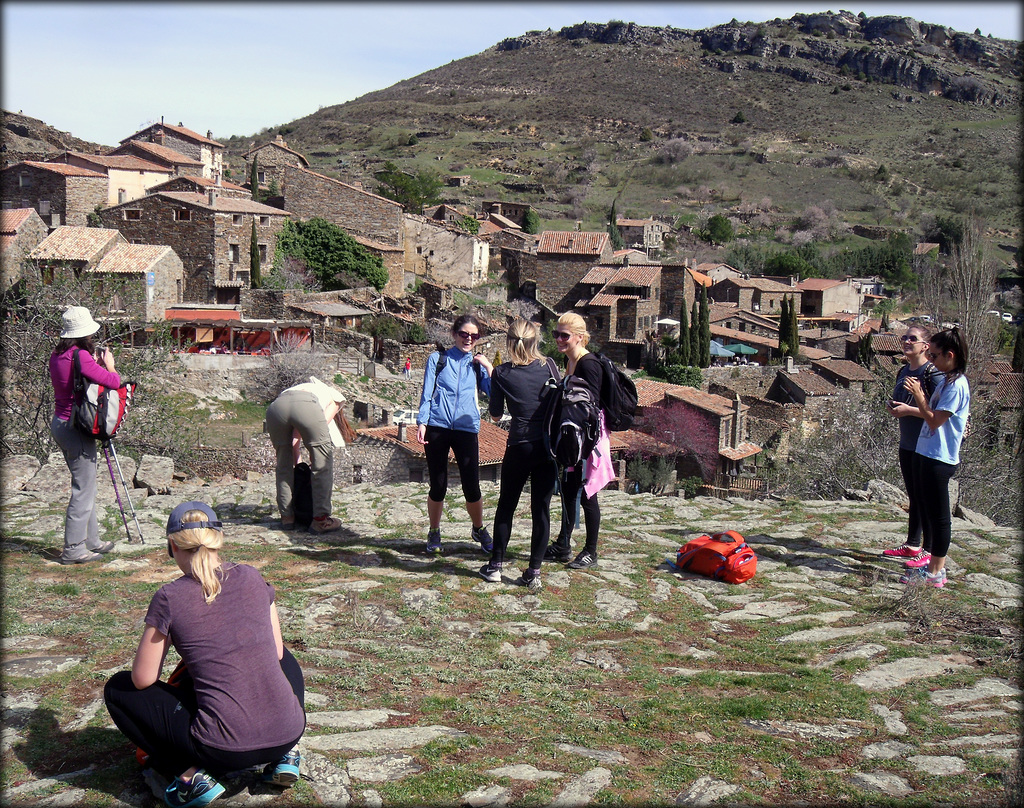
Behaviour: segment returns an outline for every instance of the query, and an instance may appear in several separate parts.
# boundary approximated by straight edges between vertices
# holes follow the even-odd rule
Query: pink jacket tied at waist
[[[599,417],[599,436],[594,450],[585,462],[585,473],[586,481],[584,487],[585,496],[589,498],[602,489],[615,478],[616,474],[610,455],[610,436],[605,424],[604,413],[601,409]]]

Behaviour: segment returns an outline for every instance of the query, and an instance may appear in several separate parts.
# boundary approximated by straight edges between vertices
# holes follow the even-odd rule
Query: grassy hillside
[[[602,228],[613,198],[620,214],[669,216],[768,207],[778,222],[813,205],[834,205],[846,222],[914,228],[925,214],[977,211],[1004,242],[1017,243],[1019,155],[1019,58],[1014,43],[959,34],[944,48],[924,42],[897,44],[848,33],[837,38],[801,32],[813,27],[802,14],[792,20],[724,26],[699,33],[629,26],[578,26],[558,32],[534,32],[344,104],[328,107],[291,123],[227,141],[233,158],[252,142],[280,133],[321,172],[374,187],[372,172],[388,159],[411,171],[469,174],[474,180],[467,189],[446,189],[447,201],[474,207],[482,198],[513,199],[535,204],[547,228],[570,228],[579,218],[587,228]]]

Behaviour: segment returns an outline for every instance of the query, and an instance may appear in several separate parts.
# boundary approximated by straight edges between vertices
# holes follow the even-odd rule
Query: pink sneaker
[[[919,555],[922,552],[922,548],[916,548],[905,544],[896,548],[883,550],[882,555],[889,558],[912,558]]]
[[[905,561],[904,563],[906,568],[922,568],[928,566],[931,556],[929,552],[923,550],[915,556]]]

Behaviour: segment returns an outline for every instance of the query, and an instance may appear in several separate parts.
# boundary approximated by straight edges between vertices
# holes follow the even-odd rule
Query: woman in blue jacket
[[[424,373],[424,380],[417,420],[417,441],[425,447],[430,483],[427,506],[429,523],[426,552],[437,554],[441,552],[440,524],[447,487],[449,449],[453,452],[458,466],[467,509],[472,521],[472,537],[486,553],[490,553],[493,543],[483,521],[482,495],[479,484],[479,442],[480,414],[477,391],[489,396],[492,364],[482,353],[473,354],[473,348],[482,333],[480,323],[473,315],[463,314],[454,321],[451,331],[454,345],[446,351],[434,353],[428,358]]]

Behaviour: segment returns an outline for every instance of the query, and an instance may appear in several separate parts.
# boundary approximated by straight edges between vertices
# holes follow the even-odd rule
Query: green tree
[[[700,350],[698,366],[705,368],[710,366],[710,343],[711,339],[710,326],[710,315],[707,288],[702,283],[701,288],[699,311],[699,346]]]
[[[790,326],[789,307],[788,297],[784,296],[780,305],[780,314],[778,338],[778,347],[780,354],[785,355],[789,354],[790,344],[790,339],[789,330]]]
[[[800,346],[799,339],[799,331],[798,312],[795,303],[795,297],[791,297],[790,302],[789,313],[790,323],[789,327],[790,345],[790,356],[798,359]]]
[[[871,347],[871,334],[862,335],[858,344],[858,354],[857,362],[870,370],[873,353]]]
[[[250,169],[250,184],[251,200],[259,202],[259,197],[258,167],[257,167],[258,157],[254,153]]]
[[[691,340],[685,296],[680,307],[680,319],[678,345],[678,352],[680,363],[685,366],[692,365],[691,354]]]
[[[700,336],[700,328],[699,299],[695,299],[691,307],[690,318],[690,364],[694,366],[699,366],[701,353]]]
[[[256,220],[253,216],[251,228],[250,257],[250,288],[257,289],[261,288],[261,269]]]
[[[541,230],[541,222],[539,216],[531,206],[524,215],[522,229],[524,233],[531,234],[538,234]]]
[[[308,269],[320,282],[324,291],[347,288],[349,278],[358,278],[381,290],[387,283],[388,275],[380,256],[375,255],[349,236],[340,228],[321,218],[315,217],[305,221],[286,220],[277,240],[277,255],[281,260],[274,263],[283,263],[283,258],[289,256],[302,259]]]
[[[724,245],[734,238],[734,229],[732,224],[727,217],[721,214],[714,214],[708,221],[706,229],[706,239],[710,242],[719,245]]]
[[[421,171],[414,175],[402,170],[394,162],[386,161],[382,170],[374,173],[375,179],[380,183],[377,188],[377,193],[384,197],[400,203],[409,211],[413,213],[422,214],[424,207],[439,203],[442,182],[438,174],[432,171]]]
[[[620,250],[624,248],[625,244],[617,223],[616,202],[613,200],[609,213],[607,229],[613,250]]]
[[[776,253],[764,262],[764,274],[773,275],[796,275],[802,280],[813,277],[822,277],[815,267],[795,252]]]
[[[473,216],[467,215],[460,218],[456,223],[460,227],[470,233],[475,234],[479,233],[480,221]]]

